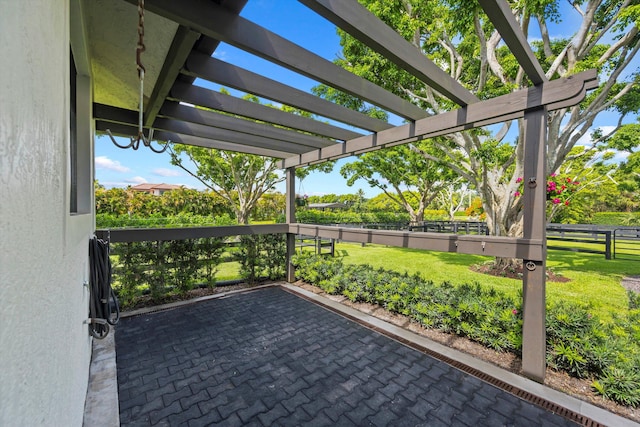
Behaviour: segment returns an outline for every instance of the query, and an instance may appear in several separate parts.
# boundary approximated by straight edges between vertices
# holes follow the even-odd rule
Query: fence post
[[[605,257],[607,260],[611,260],[612,258],[611,254],[612,256],[611,245],[612,241],[611,237],[612,233],[609,229],[605,233]]]
[[[286,171],[286,199],[285,216],[287,224],[292,224],[296,222],[295,213],[295,168],[288,168]],[[286,280],[291,283],[295,281],[295,269],[292,263],[292,258],[295,254],[296,243],[295,240],[296,235],[288,232],[286,240],[287,242],[286,271]]]

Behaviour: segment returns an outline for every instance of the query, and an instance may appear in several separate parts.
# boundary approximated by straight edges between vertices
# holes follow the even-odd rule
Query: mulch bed
[[[522,280],[524,270],[523,266],[504,268],[497,268],[492,264],[480,264],[476,265],[472,265],[470,268],[472,271],[495,276]],[[555,282],[565,283],[570,281],[570,279],[556,273],[549,269],[548,268],[546,276],[548,281]]]

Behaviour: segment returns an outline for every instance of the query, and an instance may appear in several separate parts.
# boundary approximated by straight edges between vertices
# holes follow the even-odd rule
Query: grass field
[[[240,276],[240,263],[236,261],[232,262],[228,262],[222,263],[218,266],[218,271],[216,275],[216,280],[219,282],[238,279]]]
[[[566,300],[591,304],[595,313],[604,320],[609,319],[612,313],[628,310],[628,300],[625,289],[619,284],[624,276],[640,275],[640,262],[631,260],[606,260],[603,255],[549,250],[548,255],[547,267],[571,281],[564,283],[547,281],[547,297],[550,302]],[[400,272],[419,273],[424,277],[437,283],[447,281],[453,284],[478,283],[498,289],[510,295],[517,296],[522,287],[522,280],[497,277],[470,271],[470,265],[491,261],[491,257],[428,251],[373,245],[363,247],[359,244],[339,243],[336,247],[336,255],[346,263],[357,264],[368,264],[377,268],[383,268]]]

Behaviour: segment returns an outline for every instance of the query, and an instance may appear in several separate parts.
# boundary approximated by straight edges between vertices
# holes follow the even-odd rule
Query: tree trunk
[[[483,193],[483,197],[486,216],[487,227],[490,235],[494,236],[517,237],[522,237],[523,233],[523,213],[521,209],[515,209],[513,205],[519,203],[512,194],[509,194],[503,199],[487,189]],[[494,268],[498,270],[505,270],[513,268],[519,268],[522,264],[521,259],[496,257],[494,264]],[[502,194],[507,193],[503,191]]]

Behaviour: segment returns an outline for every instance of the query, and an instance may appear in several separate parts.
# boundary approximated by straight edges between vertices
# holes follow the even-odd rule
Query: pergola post
[[[286,169],[285,173],[286,175],[286,195],[285,193],[286,200],[285,215],[287,224],[296,223],[295,210],[295,168],[291,167]],[[286,280],[291,283],[295,281],[295,270],[291,260],[295,252],[295,234],[291,233],[287,233],[287,265]]]
[[[546,107],[525,112],[524,119],[524,160],[524,235],[524,239],[540,240],[542,244],[542,261],[523,260],[524,264],[523,283],[523,330],[522,363],[524,375],[538,382],[544,382],[546,367],[546,332],[545,328],[546,308],[545,286],[546,272],[546,139],[547,114]]]

